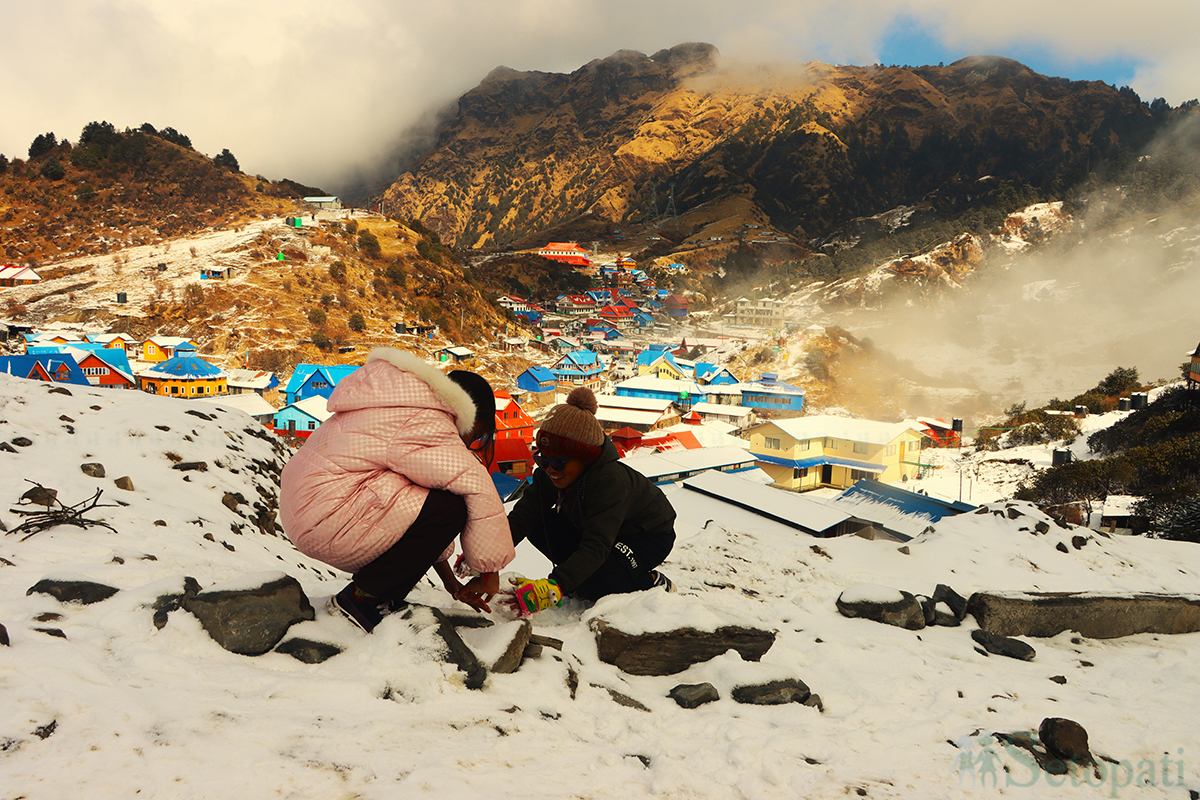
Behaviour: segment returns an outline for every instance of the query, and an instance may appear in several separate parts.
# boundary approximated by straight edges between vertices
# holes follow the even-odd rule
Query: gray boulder
[[[1088,735],[1083,726],[1073,720],[1062,718],[1046,718],[1041,722],[1038,732],[1040,741],[1050,753],[1062,759],[1084,764],[1091,763],[1092,757],[1088,742]]]
[[[1029,593],[977,593],[971,596],[967,609],[982,630],[1004,636],[1018,635],[1049,638],[1069,629],[1091,638],[1107,639],[1142,633],[1174,634],[1200,631],[1200,595],[1135,594],[1111,596],[1085,592]]]
[[[343,648],[332,644],[303,638],[292,638],[281,643],[275,648],[275,652],[281,653],[292,656],[303,663],[312,664],[321,663],[343,652]]]
[[[206,632],[222,647],[232,652],[245,655],[260,655],[273,649],[283,638],[289,628],[297,622],[315,619],[315,611],[296,579],[290,576],[284,576],[256,588],[241,590],[203,592],[186,598],[181,606],[199,619]]]
[[[911,630],[920,630],[927,626],[925,611],[921,603],[913,594],[898,590],[889,590],[882,587],[860,587],[849,588],[839,596],[836,602],[839,612],[845,616],[853,618],[859,617]],[[882,599],[885,593],[895,593],[896,599]]]
[[[735,701],[743,704],[766,705],[776,705],[792,703],[804,704],[809,698],[811,694],[808,686],[798,679],[784,679],[761,684],[735,687],[730,694]]]
[[[118,593],[119,589],[107,585],[89,581],[59,580],[43,579],[27,590],[26,595],[41,593],[50,595],[64,603],[76,603],[87,605],[103,601]]]

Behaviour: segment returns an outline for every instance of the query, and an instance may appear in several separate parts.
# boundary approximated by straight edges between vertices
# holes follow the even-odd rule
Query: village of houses
[[[704,356],[728,349],[732,338],[681,337],[668,343],[645,341],[670,337],[670,322],[688,317],[687,299],[659,290],[628,256],[596,265],[586,250],[573,243],[550,243],[538,254],[587,269],[603,287],[556,298],[550,309],[511,295],[497,301],[538,334],[531,339],[506,337],[494,344],[501,351],[520,351],[540,365],[529,366],[511,386],[497,387],[497,440],[490,469],[501,497],[515,498],[533,471],[532,444],[539,418],[577,385],[594,389],[599,405],[597,416],[628,465],[660,484],[683,482],[688,487],[820,537],[848,533],[906,541],[936,520],[974,507],[960,501],[942,500],[914,487],[931,467],[921,454],[928,447],[961,445],[961,421],[923,418],[893,423],[804,412],[804,392],[770,372],[742,376]],[[217,367],[199,355],[200,342],[161,335],[140,341],[121,333],[89,334],[33,330],[18,332],[25,353],[0,357],[0,370],[20,378],[114,389],[130,389],[191,402],[215,403],[243,411],[274,433],[298,445],[329,416],[325,399],[357,365],[298,364],[289,377],[256,370]],[[781,301],[741,299],[727,322],[736,329],[778,332],[785,328]],[[468,347],[449,345],[430,354],[442,367],[471,368],[477,354]],[[397,339],[429,339],[432,330],[397,323]]]

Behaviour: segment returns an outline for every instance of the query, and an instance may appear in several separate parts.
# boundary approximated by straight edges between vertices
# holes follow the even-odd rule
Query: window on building
[[[780,439],[777,438],[765,437],[764,442],[764,447],[767,449],[777,450],[781,448]]]
[[[886,456],[891,457],[896,456],[898,448],[896,444],[889,444],[886,449]]]
[[[856,454],[866,454],[868,451],[868,447],[867,443],[861,442],[853,442],[853,452]]]
[[[832,438],[826,437],[824,440],[824,448],[830,450],[839,450],[839,445],[838,440]]]
[[[793,468],[793,479],[798,480],[802,479],[806,477],[808,473],[808,468]]]
[[[308,429],[311,430],[315,430],[316,426],[316,422],[314,421],[309,421],[308,424]]]
[[[177,386],[172,386],[171,389],[171,394],[179,394],[179,387]]]
[[[810,449],[811,445],[811,440],[807,439],[803,440],[798,440],[796,447],[798,451],[806,451]]]

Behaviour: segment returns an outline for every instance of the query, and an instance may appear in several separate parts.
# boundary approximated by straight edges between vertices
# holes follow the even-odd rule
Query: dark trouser
[[[403,600],[450,544],[464,530],[467,520],[466,502],[462,497],[443,490],[430,490],[417,518],[393,546],[353,575],[353,583],[364,592],[384,600]]]
[[[650,572],[662,563],[673,547],[675,536],[673,529],[661,531],[644,532],[627,540],[618,540],[606,559],[595,572],[568,594],[583,599],[594,601],[606,595],[644,590],[650,588],[654,579]],[[531,531],[527,538],[532,545],[556,565],[563,563],[580,546],[581,532],[561,518],[557,513],[550,511],[545,516],[548,531],[541,528]]]

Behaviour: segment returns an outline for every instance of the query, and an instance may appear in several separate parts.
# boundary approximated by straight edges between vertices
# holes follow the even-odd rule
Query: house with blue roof
[[[73,357],[66,354],[44,354],[36,355],[26,354],[24,355],[0,356],[0,371],[15,377],[42,381],[86,386],[90,385]]]
[[[153,394],[190,399],[228,394],[227,375],[222,369],[205,361],[193,352],[178,347],[175,355],[137,375],[141,390]]]
[[[741,390],[741,405],[762,411],[791,412],[799,412],[803,409],[805,394],[800,388],[779,380],[777,373],[763,373],[758,381],[742,382],[739,386]]]
[[[334,365],[298,364],[292,374],[285,389],[285,402],[289,405],[310,397],[317,396],[328,398],[340,380],[358,369],[358,365]]]
[[[565,353],[550,369],[555,376],[560,390],[569,391],[573,388],[579,386],[595,387],[603,381],[606,369],[595,352],[588,350]]]
[[[274,432],[279,435],[293,436],[305,439],[333,414],[327,410],[327,396],[314,395],[283,407],[275,414],[273,420]]]
[[[694,375],[697,381],[704,385],[732,385],[740,382],[732,372],[726,367],[706,362],[695,362],[694,367]]]
[[[693,378],[693,372],[691,368],[680,364],[674,355],[669,351],[662,351],[646,350],[638,354],[637,361],[639,375],[652,375],[659,378],[680,380]]]
[[[685,412],[691,409],[692,405],[705,400],[701,386],[691,380],[668,379],[655,377],[651,373],[634,377],[614,385],[614,390],[617,396],[656,399],[673,401]]]
[[[71,344],[54,346],[45,345],[28,348],[28,353],[38,355],[70,355],[76,362],[90,385],[105,388],[133,389],[137,387],[138,382],[129,363],[127,354],[124,349],[109,347],[104,344],[75,342]]]
[[[516,378],[517,388],[526,394],[522,399],[522,405],[536,407],[553,404],[557,388],[557,379],[554,373],[544,367],[536,366],[531,366]]]

